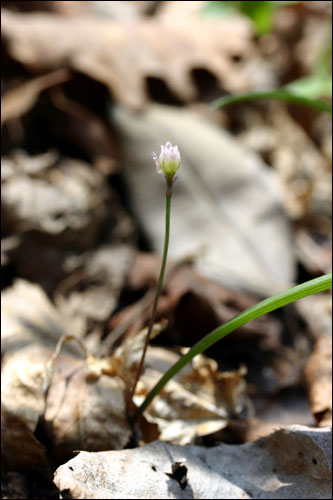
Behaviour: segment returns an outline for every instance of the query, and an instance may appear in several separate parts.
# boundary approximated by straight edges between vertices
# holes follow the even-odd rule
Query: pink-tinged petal
[[[160,174],[161,170],[170,182],[174,176],[180,165],[180,154],[177,146],[172,146],[171,142],[167,141],[165,145],[161,145],[161,151],[159,157],[154,153],[153,158],[157,169]]]
[[[152,155],[153,160],[157,171],[159,174],[163,173],[160,167],[159,161],[157,156],[156,153],[153,152]]]

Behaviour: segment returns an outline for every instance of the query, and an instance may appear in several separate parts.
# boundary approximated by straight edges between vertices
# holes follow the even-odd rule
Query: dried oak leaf
[[[178,22],[151,18],[121,24],[107,19],[84,15],[74,18],[63,17],[45,13],[29,14],[14,13],[4,9],[2,15],[3,22],[2,33],[10,56],[24,65],[36,71],[48,71],[55,68],[66,67],[85,74],[105,84],[118,101],[131,108],[142,108],[147,101],[146,77],[162,80],[169,89],[180,99],[186,102],[196,99],[198,91],[192,79],[192,72],[200,68],[214,75],[220,86],[230,92],[243,91],[257,86],[266,87],[272,85],[271,77],[259,61],[252,40],[252,30],[246,19],[238,18],[217,21],[203,18],[184,20]],[[235,63],[232,58],[236,55],[242,59],[242,64]]]
[[[313,351],[305,367],[304,376],[313,415],[316,419],[317,425],[321,427],[332,426],[332,336],[322,335],[317,340]]]

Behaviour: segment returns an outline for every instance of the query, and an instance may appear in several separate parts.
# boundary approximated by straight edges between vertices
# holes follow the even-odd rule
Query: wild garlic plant
[[[165,235],[163,255],[158,283],[152,310],[152,313],[148,328],[142,355],[134,384],[130,394],[128,403],[131,402],[135,392],[136,387],[143,369],[144,361],[151,334],[156,317],[157,307],[161,292],[164,278],[168,251],[170,232],[170,218],[172,191],[173,185],[177,178],[176,173],[180,166],[180,154],[177,146],[172,146],[171,142],[167,142],[165,146],[161,145],[161,150],[159,158],[155,152],[152,153],[152,157],[158,173],[164,175],[166,183],[166,199],[165,222]]]
[[[264,300],[242,312],[204,337],[198,342],[169,369],[154,386],[141,405],[130,418],[133,423],[138,420],[140,416],[145,410],[154,398],[173,377],[197,355],[201,353],[228,334],[249,322],[261,316],[307,296],[327,290],[332,288],[332,274],[327,274],[296,286],[274,296]],[[150,321],[142,355],[135,382],[130,394],[129,403],[131,402],[139,379],[142,372],[145,357],[156,315],[158,302],[162,288],[167,257],[170,231],[170,210],[173,184],[177,178],[175,174],[180,165],[180,154],[177,146],[173,146],[168,141],[164,147],[162,144],[159,158],[154,152],[152,156],[158,173],[164,174],[166,182],[166,208],[164,249],[160,273]]]

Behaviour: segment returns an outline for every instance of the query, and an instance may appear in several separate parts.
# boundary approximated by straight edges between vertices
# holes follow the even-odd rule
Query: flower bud
[[[161,145],[161,152],[159,158],[157,157],[156,152],[152,154],[153,159],[158,172],[159,173],[164,173],[165,176],[168,183],[172,183],[174,176],[180,165],[180,154],[177,146],[172,146],[171,142],[167,142],[165,146]]]

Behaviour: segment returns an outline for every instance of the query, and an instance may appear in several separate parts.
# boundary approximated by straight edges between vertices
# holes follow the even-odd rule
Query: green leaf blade
[[[227,335],[241,326],[263,315],[310,295],[324,291],[332,288],[332,274],[327,274],[296,286],[288,290],[262,301],[239,314],[235,317],[217,328],[207,335],[196,344],[166,372],[150,392],[143,403],[137,410],[132,421],[136,421],[143,412],[165,385],[170,380],[198,354],[203,352]]]

